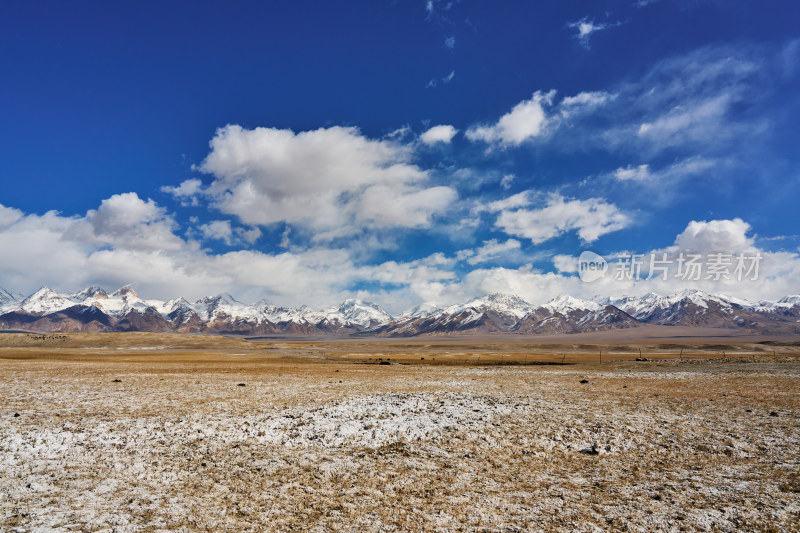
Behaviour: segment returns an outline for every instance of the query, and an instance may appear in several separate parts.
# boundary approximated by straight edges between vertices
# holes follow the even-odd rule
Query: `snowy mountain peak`
[[[108,294],[102,288],[95,286],[90,286],[70,296],[74,299],[80,301],[84,301],[88,299],[104,299],[108,298]]]
[[[329,319],[338,318],[341,322],[355,324],[364,327],[368,327],[372,325],[386,323],[392,319],[391,315],[379,306],[370,302],[366,302],[356,299],[347,299],[334,310],[334,312],[329,314]]]
[[[228,293],[221,293],[215,296],[203,297],[195,303],[209,305],[207,304],[224,305],[242,305],[242,303],[234,298],[233,296]]]
[[[0,287],[0,304],[16,302],[19,297],[11,293]]]
[[[126,285],[112,292],[110,296],[114,298],[120,298],[131,297],[138,298],[138,295],[132,287],[131,285]]]
[[[381,334],[415,335],[430,333],[479,331],[484,332],[551,333],[593,331],[605,328],[632,327],[638,323],[736,328],[775,328],[800,334],[800,295],[789,295],[778,300],[753,303],[735,297],[698,290],[687,290],[666,296],[654,293],[616,298],[599,298],[589,301],[567,295],[559,296],[540,306],[533,306],[516,295],[495,293],[444,308],[428,303],[419,305],[395,319],[378,305],[358,299],[348,299],[321,312],[305,306],[296,308],[275,306],[264,300],[252,305],[242,303],[226,292],[191,303],[181,297],[166,301],[142,300],[129,285],[109,294],[99,287],[92,286],[73,294],[60,294],[44,286],[24,299],[0,288],[0,315],[7,317],[4,323],[0,318],[0,329],[31,328],[33,323],[29,317],[19,318],[10,312],[19,310],[45,318],[42,323],[49,328],[63,318],[75,319],[75,312],[64,318],[54,314],[73,307],[92,317],[107,315],[100,327],[114,328],[117,322],[129,318],[126,324],[154,320],[152,327],[183,332],[212,332],[312,334],[366,332]],[[134,321],[130,316],[140,314]]]
[[[178,297],[173,299],[166,302],[162,305],[158,307],[159,312],[163,314],[169,314],[179,310],[189,311],[193,310],[191,304],[187,300],[182,297]]]
[[[441,311],[440,307],[432,303],[427,302],[418,305],[402,314],[401,318],[405,319],[410,318],[423,318],[437,313]]]
[[[566,315],[575,311],[595,311],[602,307],[598,303],[577,298],[567,295],[561,295],[551,300],[542,306],[554,313],[558,313]]]
[[[517,318],[521,318],[532,312],[534,308],[531,304],[514,295],[498,293],[492,293],[472,300],[464,304],[458,304],[446,308],[444,312],[448,314],[459,314],[465,311],[476,312],[480,313],[476,318],[485,311],[492,311],[501,315],[512,316]]]
[[[47,287],[44,286],[21,302],[20,309],[33,314],[44,314],[56,312],[67,308],[75,304]]]
[[[0,314],[3,313],[14,310],[14,309],[18,308],[21,298],[21,296],[16,295],[0,287]]]

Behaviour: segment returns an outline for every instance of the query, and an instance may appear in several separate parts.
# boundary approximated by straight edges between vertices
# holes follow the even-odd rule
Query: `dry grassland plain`
[[[154,334],[1,334],[0,339],[0,531],[800,531],[800,349],[792,342],[765,344],[732,341],[577,344],[495,339],[333,340],[261,340]]]

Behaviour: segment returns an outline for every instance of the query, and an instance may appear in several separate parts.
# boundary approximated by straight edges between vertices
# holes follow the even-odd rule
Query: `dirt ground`
[[[266,341],[148,334],[78,335],[40,339],[24,335],[0,335],[0,530],[5,531],[648,531],[800,531],[800,361],[793,343],[704,345],[700,343],[601,345],[506,343],[499,341]]]

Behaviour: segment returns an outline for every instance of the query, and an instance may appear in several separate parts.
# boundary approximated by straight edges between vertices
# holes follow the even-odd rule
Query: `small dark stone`
[[[594,444],[589,448],[579,450],[579,454],[580,453],[588,455],[598,455],[599,453],[596,447],[596,444]]]
[[[123,380],[119,379],[116,379],[112,380],[112,383],[119,383]]]
[[[583,379],[578,383],[585,384],[589,383],[589,381],[585,379]]]
[[[777,412],[775,411],[773,411],[769,413],[769,416],[773,417],[777,417],[779,416]]]
[[[243,387],[247,386],[246,385],[245,383],[240,383],[236,386]]]
[[[201,466],[204,467],[208,466],[207,465],[207,463],[205,462],[201,462]]]
[[[392,364],[388,361],[381,361],[380,360],[379,365],[389,365]]]
[[[15,419],[16,417],[20,417],[20,414],[18,413],[14,413],[13,417],[14,415]]]
[[[751,413],[752,411],[752,409],[746,409],[747,414],[748,413]]]

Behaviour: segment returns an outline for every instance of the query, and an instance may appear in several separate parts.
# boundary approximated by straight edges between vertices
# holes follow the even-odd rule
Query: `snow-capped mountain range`
[[[25,298],[0,288],[0,329],[39,331],[168,331],[191,333],[219,333],[252,335],[275,334],[316,334],[406,336],[429,334],[507,333],[534,334],[572,333],[634,327],[646,324],[719,327],[773,333],[800,334],[800,295],[787,296],[776,301],[750,302],[733,297],[690,290],[667,296],[649,293],[642,296],[585,300],[566,295],[559,296],[542,305],[533,305],[514,295],[492,294],[443,308],[425,304],[394,317],[375,304],[349,299],[335,307],[320,311],[305,307],[280,307],[263,300],[250,305],[238,301],[228,294],[202,298],[192,303],[181,297],[169,301],[143,300],[129,285],[109,293],[98,287],[90,287],[75,293],[61,294],[44,287]]]

